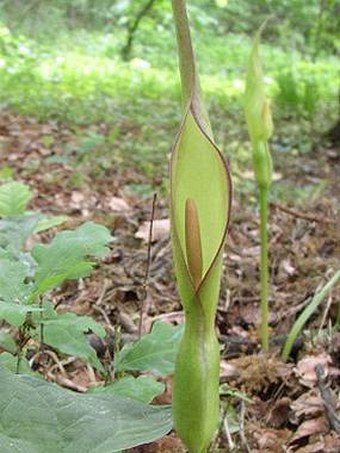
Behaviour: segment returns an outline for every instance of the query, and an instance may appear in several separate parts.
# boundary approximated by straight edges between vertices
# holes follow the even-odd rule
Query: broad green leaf
[[[156,396],[161,394],[164,392],[165,388],[164,384],[151,377],[145,376],[140,376],[136,378],[132,376],[125,376],[113,382],[111,385],[96,387],[91,390],[91,393],[108,393],[127,397],[147,403],[151,402]]]
[[[28,289],[28,285],[24,283],[25,278],[27,274],[27,268],[23,263],[19,262],[11,261],[7,259],[0,259],[0,301],[13,302],[17,303],[20,302],[22,303],[27,293]]]
[[[12,372],[12,373],[16,373],[17,372],[18,362],[18,358],[10,353],[9,352],[5,352],[1,354],[0,355],[0,369],[4,368]],[[36,376],[37,378],[42,377],[38,373],[34,372],[30,366],[28,360],[24,357],[23,356],[20,360],[19,365],[19,373],[23,373]],[[0,442],[0,446],[2,446],[1,441]]]
[[[17,346],[16,343],[11,335],[3,329],[0,329],[0,347],[13,354],[15,354],[17,350]]]
[[[1,384],[0,401],[0,437],[1,453],[19,452],[24,453],[111,453],[156,440],[169,432],[172,427],[171,416],[169,407],[152,406],[120,396],[108,394],[78,394],[42,380],[27,376],[15,375],[0,366],[0,380]]]
[[[7,183],[0,186],[0,216],[11,216],[23,214],[25,211],[28,203],[32,196],[31,190],[26,184],[18,182],[13,181]]]
[[[169,324],[161,322],[156,322],[153,327],[151,333],[145,335],[139,340],[125,345],[120,352],[116,355],[115,362],[115,368],[119,371],[131,370],[150,371],[161,374],[166,374],[173,373],[175,361],[179,343],[183,332],[183,326],[173,326]]]
[[[73,313],[58,314],[54,311],[51,303],[46,302],[43,304],[44,310],[43,317],[35,316],[35,322],[44,324],[44,335],[43,342],[63,353],[78,357],[90,363],[97,368],[103,371],[103,367],[96,354],[95,350],[91,347],[85,334],[90,331],[102,338],[106,333],[104,328],[92,318],[87,316],[80,316]]]
[[[64,215],[59,215],[61,216],[44,217],[39,221],[34,231],[34,233],[38,233],[42,232],[59,225],[67,221],[68,217]]]
[[[75,279],[89,275],[95,263],[89,260],[89,257],[102,257],[108,250],[107,245],[112,239],[109,231],[106,227],[91,222],[87,222],[72,231],[64,231],[57,234],[51,243],[47,245],[39,244],[33,247],[32,251],[32,255],[38,264],[35,277],[35,283],[34,294],[39,295],[53,288],[68,279]]]
[[[17,258],[24,249],[26,240],[32,235],[38,223],[43,216],[39,213],[27,213],[25,214],[6,218],[0,220],[0,247],[8,251],[13,258]]]
[[[5,320],[10,324],[17,327],[21,326],[24,322],[28,313],[41,312],[42,309],[37,305],[22,305],[17,303],[0,301],[0,320]]]

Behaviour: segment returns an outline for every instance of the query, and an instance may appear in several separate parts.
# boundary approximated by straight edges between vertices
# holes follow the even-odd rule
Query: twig
[[[216,451],[218,446],[220,433],[222,432],[224,426],[224,422],[227,415],[228,406],[226,406],[223,410],[222,415],[218,428],[218,430],[212,443],[210,446],[209,451],[210,452],[212,453]]]
[[[83,386],[77,384],[65,377],[56,375],[57,376],[50,375],[49,371],[46,376],[53,381],[61,386],[75,391],[79,393],[85,393],[87,390],[87,388]]]
[[[106,324],[106,326],[111,333],[114,333],[115,330],[107,314],[103,308],[99,306],[96,305],[92,305],[92,309],[93,309],[98,312],[102,315]]]
[[[129,334],[134,335],[138,334],[138,329],[135,324],[127,313],[126,313],[121,309],[119,309],[118,314],[118,319],[125,332]]]
[[[149,0],[141,9],[136,16],[133,21],[134,22],[129,21],[127,26],[127,30],[128,34],[127,40],[121,51],[122,56],[123,60],[127,60],[130,54],[135,34],[140,22],[152,7],[155,2],[155,0]]]
[[[57,354],[50,350],[46,349],[47,350],[39,350],[29,361],[31,368],[33,365],[37,360],[39,358],[42,356],[47,356],[51,358],[54,363],[51,367],[46,373],[52,375],[52,373],[56,367],[60,369],[58,370],[65,376],[63,377],[67,377],[67,373],[62,362],[57,355]]]
[[[328,298],[326,306],[324,312],[322,316],[322,318],[319,329],[319,334],[320,334],[326,322],[328,314],[330,310],[332,303],[333,300],[331,294]]]
[[[97,300],[96,299],[96,304],[97,306],[102,304],[103,301],[108,289],[110,288],[110,282],[107,278],[106,280],[105,278],[101,293],[100,294]]]
[[[325,371],[322,366],[319,364],[315,366],[315,371],[317,378],[317,382],[320,393],[325,409],[325,413],[329,423],[330,427],[336,432],[340,435],[340,419],[334,407],[332,400],[332,394],[330,389],[329,384],[326,379],[326,375]]]
[[[251,450],[249,446],[248,442],[246,438],[244,426],[245,412],[245,402],[242,400],[241,399],[240,404],[241,406],[239,422],[240,426],[240,432],[239,430],[241,442],[244,448],[247,453],[251,453]]]
[[[223,423],[225,435],[226,435],[229,449],[231,451],[235,448],[235,444],[232,439],[229,428],[228,421],[228,416],[226,415]]]
[[[272,207],[295,217],[300,218],[313,222],[315,222],[327,224],[335,224],[335,220],[328,219],[323,217],[317,216],[296,211],[296,210],[289,208],[277,203],[270,203],[270,207]]]
[[[138,333],[139,339],[142,334],[144,307],[146,297],[146,293],[147,283],[149,276],[151,261],[151,252],[152,238],[153,226],[155,214],[157,195],[157,193],[154,193],[152,203],[152,207],[148,239],[147,255],[147,259],[145,273],[144,278],[142,284],[143,293],[140,299],[141,302],[138,329]]]

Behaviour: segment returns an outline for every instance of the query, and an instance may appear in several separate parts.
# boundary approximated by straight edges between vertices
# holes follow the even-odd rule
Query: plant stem
[[[268,188],[259,186],[260,216],[260,246],[261,250],[260,265],[260,274],[261,296],[260,308],[261,310],[261,325],[260,332],[262,347],[264,351],[269,351],[268,314],[269,311],[268,306],[269,281],[268,258],[268,230],[267,226],[268,220]]]
[[[184,105],[186,105],[190,100],[198,82],[197,78],[196,67],[188,20],[186,9],[185,0],[172,0],[172,5],[175,22],[178,47],[179,63],[181,82]]]
[[[325,284],[321,290],[314,294],[310,301],[303,311],[299,316],[293,325],[290,331],[285,343],[281,354],[284,361],[288,360],[290,354],[295,341],[297,337],[310,317],[315,311],[319,305],[335,285],[339,282],[340,278],[340,270],[338,270],[329,281]]]
[[[188,103],[191,103],[194,107],[195,111],[195,115],[204,131],[209,135],[212,136],[212,131],[209,119],[208,114],[201,100],[202,96],[199,77],[197,70],[193,46],[192,45],[191,36],[188,17],[186,9],[186,0],[172,0],[172,6],[175,25],[178,49],[179,63],[182,91],[182,95],[184,107],[187,108]]]

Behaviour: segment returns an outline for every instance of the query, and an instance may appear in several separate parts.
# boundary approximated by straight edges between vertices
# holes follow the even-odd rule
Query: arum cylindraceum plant
[[[173,418],[177,433],[191,453],[202,453],[206,451],[217,429],[219,414],[219,368],[220,364],[219,347],[215,331],[215,315],[218,301],[222,263],[222,254],[229,221],[231,200],[231,183],[228,169],[220,151],[214,143],[208,117],[202,103],[198,76],[195,64],[188,22],[184,0],[172,0],[177,36],[183,97],[185,108],[184,117],[172,152],[170,176],[170,201],[172,241],[175,269],[178,287],[185,314],[185,330],[179,349],[176,362],[173,386]]]
[[[259,53],[259,48],[260,36],[265,23],[260,28],[255,37],[249,61],[246,80],[245,103],[245,114],[247,125],[252,147],[254,172],[259,191],[260,211],[260,235],[261,247],[260,270],[261,298],[261,328],[260,332],[262,347],[266,352],[269,346],[268,321],[268,282],[269,278],[268,265],[268,234],[267,230],[268,212],[268,194],[272,181],[272,160],[269,148],[268,140],[272,134],[273,128],[269,101],[265,94],[263,77]]]

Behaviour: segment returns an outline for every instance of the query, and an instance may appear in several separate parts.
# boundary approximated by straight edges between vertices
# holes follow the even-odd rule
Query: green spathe
[[[222,262],[222,247],[225,240],[229,216],[230,198],[230,180],[224,161],[217,147],[204,132],[190,107],[185,116],[172,157],[171,192],[172,239],[177,281],[186,319],[184,336],[180,344],[175,371],[173,390],[173,411],[176,430],[191,452],[205,452],[217,427],[219,410],[219,347],[216,337],[214,323],[219,293]],[[195,234],[195,229],[185,213],[188,200],[194,201],[196,208],[200,239],[197,243],[201,249],[196,255],[202,262],[197,264],[201,269],[201,281],[197,280],[198,272],[194,273],[192,261],[190,257],[187,236]]]
[[[249,60],[246,80],[245,103],[245,114],[248,130],[252,145],[253,153],[253,164],[257,183],[261,187],[269,188],[272,181],[272,160],[267,141],[271,137],[273,130],[273,124],[271,114],[269,101],[266,97],[259,51],[260,36],[264,23],[255,36]]]
[[[219,413],[219,347],[215,331],[215,317],[218,300],[222,267],[222,251],[226,236],[229,219],[231,194],[231,183],[229,173],[222,155],[213,140],[209,119],[202,104],[198,76],[196,71],[184,1],[180,0],[172,0],[176,24],[183,97],[185,108],[184,118],[172,154],[170,180],[170,196],[172,243],[178,288],[185,313],[185,331],[180,344],[176,362],[173,386],[173,415],[176,431],[191,453],[202,453],[206,451],[217,428]]]
[[[266,97],[263,76],[259,51],[260,38],[263,25],[256,34],[254,40],[248,64],[246,80],[245,105],[245,114],[249,133],[252,143],[268,140],[271,136],[273,131],[273,126],[270,109],[270,105],[268,100]]]

